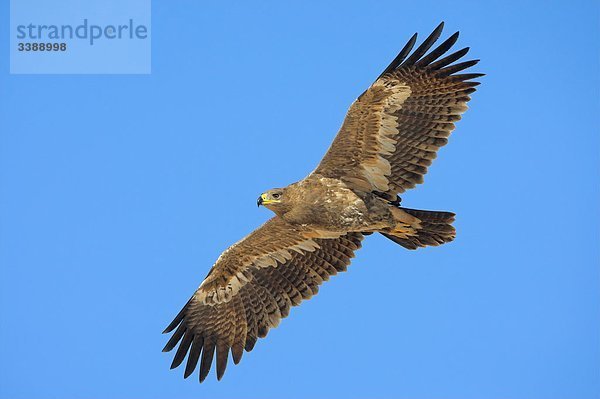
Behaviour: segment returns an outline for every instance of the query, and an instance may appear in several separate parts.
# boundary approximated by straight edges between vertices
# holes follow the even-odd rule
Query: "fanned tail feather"
[[[418,210],[400,207],[403,211],[419,219],[420,222],[415,229],[417,234],[408,236],[404,235],[403,237],[396,236],[387,232],[381,232],[382,235],[408,249],[414,250],[421,247],[432,246],[437,246],[452,241],[455,237],[456,233],[455,228],[451,225],[455,218],[455,214],[450,212],[436,211]]]

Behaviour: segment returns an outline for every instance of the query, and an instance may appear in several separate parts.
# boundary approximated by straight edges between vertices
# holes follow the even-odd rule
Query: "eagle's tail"
[[[381,232],[384,236],[408,249],[416,249],[420,247],[431,246],[437,246],[452,241],[455,237],[456,232],[454,227],[450,224],[454,221],[455,214],[450,212],[419,210],[397,207],[405,213],[419,220],[407,220],[407,218],[400,215],[399,224],[407,227],[394,231]]]

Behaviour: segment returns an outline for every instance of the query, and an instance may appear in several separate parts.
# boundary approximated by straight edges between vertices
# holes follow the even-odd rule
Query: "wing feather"
[[[359,233],[349,233],[336,238],[315,238],[315,232],[307,232],[294,227],[276,216],[247,237],[224,252],[219,258],[202,284],[165,332],[175,331],[163,351],[170,351],[179,344],[171,367],[178,367],[188,354],[184,377],[191,375],[200,361],[199,381],[205,381],[215,357],[217,379],[221,379],[225,371],[230,351],[235,365],[241,360],[244,350],[248,352],[252,350],[258,338],[265,337],[270,329],[276,327],[282,318],[286,317],[292,307],[317,294],[321,283],[341,271],[345,270],[356,250],[360,248],[363,235]]]
[[[405,60],[402,65],[412,65],[424,55],[431,47],[437,40],[440,36],[443,30],[444,22],[441,22],[436,28],[424,41],[410,56],[410,57]]]
[[[433,61],[437,59],[442,55],[446,53],[457,41],[459,36],[459,32],[456,32],[453,34],[435,49],[426,56],[415,62],[415,66],[423,67],[429,65]]]
[[[420,183],[440,148],[447,144],[449,135],[455,129],[455,124],[467,109],[467,103],[479,82],[470,81],[484,75],[476,73],[456,74],[477,64],[479,60],[471,60],[455,63],[468,53],[467,47],[440,58],[449,51],[457,41],[459,33],[455,33],[427,54],[441,35],[443,27],[443,22],[411,53],[417,39],[414,35],[400,53],[373,84],[353,103],[339,132],[320,164],[313,173],[327,177],[341,179],[354,189],[365,191],[377,191],[391,198]]]
[[[401,65],[404,60],[408,55],[413,48],[416,42],[417,38],[417,33],[415,33],[406,44],[400,52],[395,58],[382,73],[378,78],[378,79],[382,76],[396,69],[400,65]]]
[[[194,371],[197,365],[201,352],[203,344],[203,338],[200,336],[195,336],[190,349],[186,366],[184,373],[184,378],[188,378]]]

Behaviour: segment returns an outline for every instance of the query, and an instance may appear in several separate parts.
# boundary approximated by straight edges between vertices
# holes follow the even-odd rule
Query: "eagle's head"
[[[263,193],[258,197],[257,201],[257,205],[260,206],[262,205],[271,210],[276,212],[285,206],[286,202],[285,193],[285,189],[281,188],[276,188],[267,191]]]

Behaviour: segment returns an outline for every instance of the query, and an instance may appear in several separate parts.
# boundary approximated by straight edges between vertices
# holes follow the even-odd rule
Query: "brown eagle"
[[[377,232],[408,249],[439,245],[455,239],[454,213],[401,208],[399,194],[421,183],[439,148],[446,144],[478,83],[471,80],[484,74],[460,72],[476,64],[478,60],[454,63],[468,53],[467,47],[441,58],[458,40],[458,31],[428,53],[442,32],[443,22],[412,52],[418,34],[414,34],[398,55],[367,90],[352,104],[340,130],[318,167],[304,179],[286,187],[267,190],[256,201],[274,212],[275,216],[249,235],[223,252],[195,293],[164,332],[174,332],[162,351],[172,351],[179,343],[171,368],[178,367],[187,355],[184,377],[191,375],[200,361],[199,381],[203,381],[209,372],[216,350],[216,375],[220,381],[226,368],[230,349],[235,365],[241,360],[243,352],[252,350],[258,338],[262,338],[290,313],[290,308],[315,295],[321,283],[348,267],[364,236]]]

